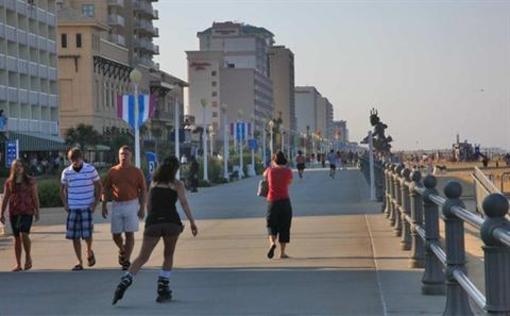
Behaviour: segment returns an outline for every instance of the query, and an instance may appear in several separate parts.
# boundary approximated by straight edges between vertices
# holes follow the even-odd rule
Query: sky
[[[394,149],[427,149],[450,148],[458,132],[461,139],[487,147],[498,147],[510,150],[510,1],[287,1],[281,0],[261,1],[226,0],[222,1],[174,0],[160,0],[154,5],[159,11],[159,20],[154,21],[160,32],[156,42],[160,47],[160,54],[156,59],[164,70],[187,81],[186,50],[199,50],[196,33],[210,27],[213,22],[235,21],[267,28],[275,35],[275,44],[284,45],[292,50],[295,56],[295,85],[314,85],[334,105],[334,119],[347,120],[351,141],[360,141],[370,131],[369,114],[372,107],[376,108],[382,121],[388,125],[387,134],[392,135]]]

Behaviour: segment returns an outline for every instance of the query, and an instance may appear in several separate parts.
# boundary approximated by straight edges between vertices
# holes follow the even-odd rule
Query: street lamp
[[[135,102],[134,117],[135,123],[134,121],[135,137],[135,166],[139,169],[141,165],[140,160],[140,146],[139,123],[139,109],[138,90],[138,86],[142,79],[142,75],[140,71],[136,68],[131,71],[129,77],[134,86],[134,94]]]
[[[254,176],[256,175],[255,168],[255,150],[253,147],[251,150],[251,166],[249,172],[250,172],[250,176]],[[252,142],[253,142],[255,138],[254,136],[255,124],[256,117],[253,113],[250,117],[251,119],[251,138]]]
[[[209,130],[210,148],[210,152],[211,158],[214,154],[214,140],[215,136],[216,136],[214,127],[213,125],[209,125],[208,130]]]
[[[224,179],[228,181],[229,177],[228,170],[229,148],[228,132],[228,128],[227,109],[228,108],[226,104],[222,104],[221,106],[221,110],[223,122],[223,151],[224,173]]]
[[[240,180],[241,179],[244,177],[243,164],[243,150],[244,134],[242,129],[239,136],[239,152],[240,154],[239,159],[240,167],[239,165],[239,170],[238,174]],[[242,109],[239,109],[238,112],[239,121],[241,124],[245,122],[242,121],[242,119],[244,113]]]
[[[270,148],[271,160],[272,158],[274,153],[273,142],[273,130],[275,123],[273,119],[270,119],[268,123],[268,125],[270,129]]]
[[[207,182],[209,181],[208,178],[208,169],[207,148],[207,140],[206,119],[206,110],[207,102],[205,99],[201,99],[202,111],[202,128],[203,148],[203,159],[204,171],[203,180]]]

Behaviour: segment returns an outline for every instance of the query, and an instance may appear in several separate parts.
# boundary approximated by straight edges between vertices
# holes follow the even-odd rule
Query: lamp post
[[[240,180],[241,179],[244,177],[243,164],[243,152],[244,134],[241,129],[241,133],[239,133],[239,165],[239,170],[238,174]],[[242,119],[243,115],[243,110],[241,109],[240,108],[238,112],[239,122],[242,123],[243,123]]]
[[[271,155],[270,159],[272,159],[274,152],[273,144],[274,146],[273,139],[273,130],[275,122],[272,118],[271,120],[269,120],[268,124],[270,131],[270,155]]]
[[[267,123],[265,117],[263,121],[262,138],[262,162],[264,169],[266,166],[266,159],[267,155],[266,150],[266,133],[267,133],[266,129],[266,125]]]
[[[174,137],[175,145],[175,155],[180,162],[180,118],[179,107],[179,103],[175,99],[174,117],[175,115],[174,122],[175,129],[174,127],[175,133]],[[180,171],[178,170],[176,174],[176,179],[180,179]]]
[[[256,175],[255,168],[255,150],[253,147],[251,150],[251,166],[249,171],[249,175],[251,176],[255,176]],[[254,140],[254,133],[256,116],[253,113],[251,116],[251,131],[250,136],[253,143]]]
[[[210,156],[213,157],[214,153],[214,139],[216,135],[215,132],[214,127],[213,125],[209,125],[208,130],[209,130],[210,148]]]
[[[287,131],[283,131],[283,129],[280,133],[281,137],[281,150],[284,154],[284,147],[286,132]]]
[[[224,174],[224,179],[228,181],[229,177],[228,170],[229,148],[228,131],[228,122],[226,114],[227,110],[227,106],[226,104],[222,104],[221,106],[221,110],[223,122],[223,152]]]
[[[206,110],[207,102],[205,99],[201,99],[202,111],[202,127],[203,149],[203,169],[204,171],[203,180],[208,182],[208,169],[207,148],[207,136],[206,115]]]
[[[140,71],[136,68],[131,71],[129,77],[134,86],[134,96],[135,100],[134,104],[135,106],[134,113],[134,117],[135,123],[134,121],[135,137],[135,166],[139,169],[141,165],[140,160],[140,146],[139,123],[139,109],[138,90],[138,86],[142,79],[142,75]]]

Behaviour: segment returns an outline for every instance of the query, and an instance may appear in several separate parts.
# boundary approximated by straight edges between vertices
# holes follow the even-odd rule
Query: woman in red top
[[[289,257],[285,252],[286,245],[290,240],[290,231],[292,216],[292,209],[289,197],[288,188],[292,181],[292,171],[287,166],[287,159],[282,151],[278,151],[273,157],[271,166],[265,170],[264,175],[268,182],[269,189],[267,197],[268,207],[266,219],[270,245],[267,255],[268,258],[273,258],[276,247],[276,242],[277,238],[280,245],[280,258],[284,259]]]
[[[32,268],[31,247],[31,242],[29,235],[34,215],[37,222],[39,219],[39,203],[37,187],[35,181],[25,173],[25,168],[20,160],[14,160],[11,166],[9,177],[4,186],[4,196],[1,208],[0,222],[5,225],[5,213],[8,202],[9,204],[9,214],[12,230],[14,236],[15,246],[16,265],[12,272],[22,271],[21,264],[22,244],[25,251],[25,264],[24,269],[28,270]]]

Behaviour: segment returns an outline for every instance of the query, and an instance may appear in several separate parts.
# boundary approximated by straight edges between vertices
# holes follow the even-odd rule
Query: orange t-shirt
[[[122,202],[123,201],[129,201],[138,198],[140,192],[146,190],[145,180],[142,172],[140,169],[133,166],[123,167],[119,164],[111,168],[108,173],[104,185],[105,189],[111,192],[114,201]]]

